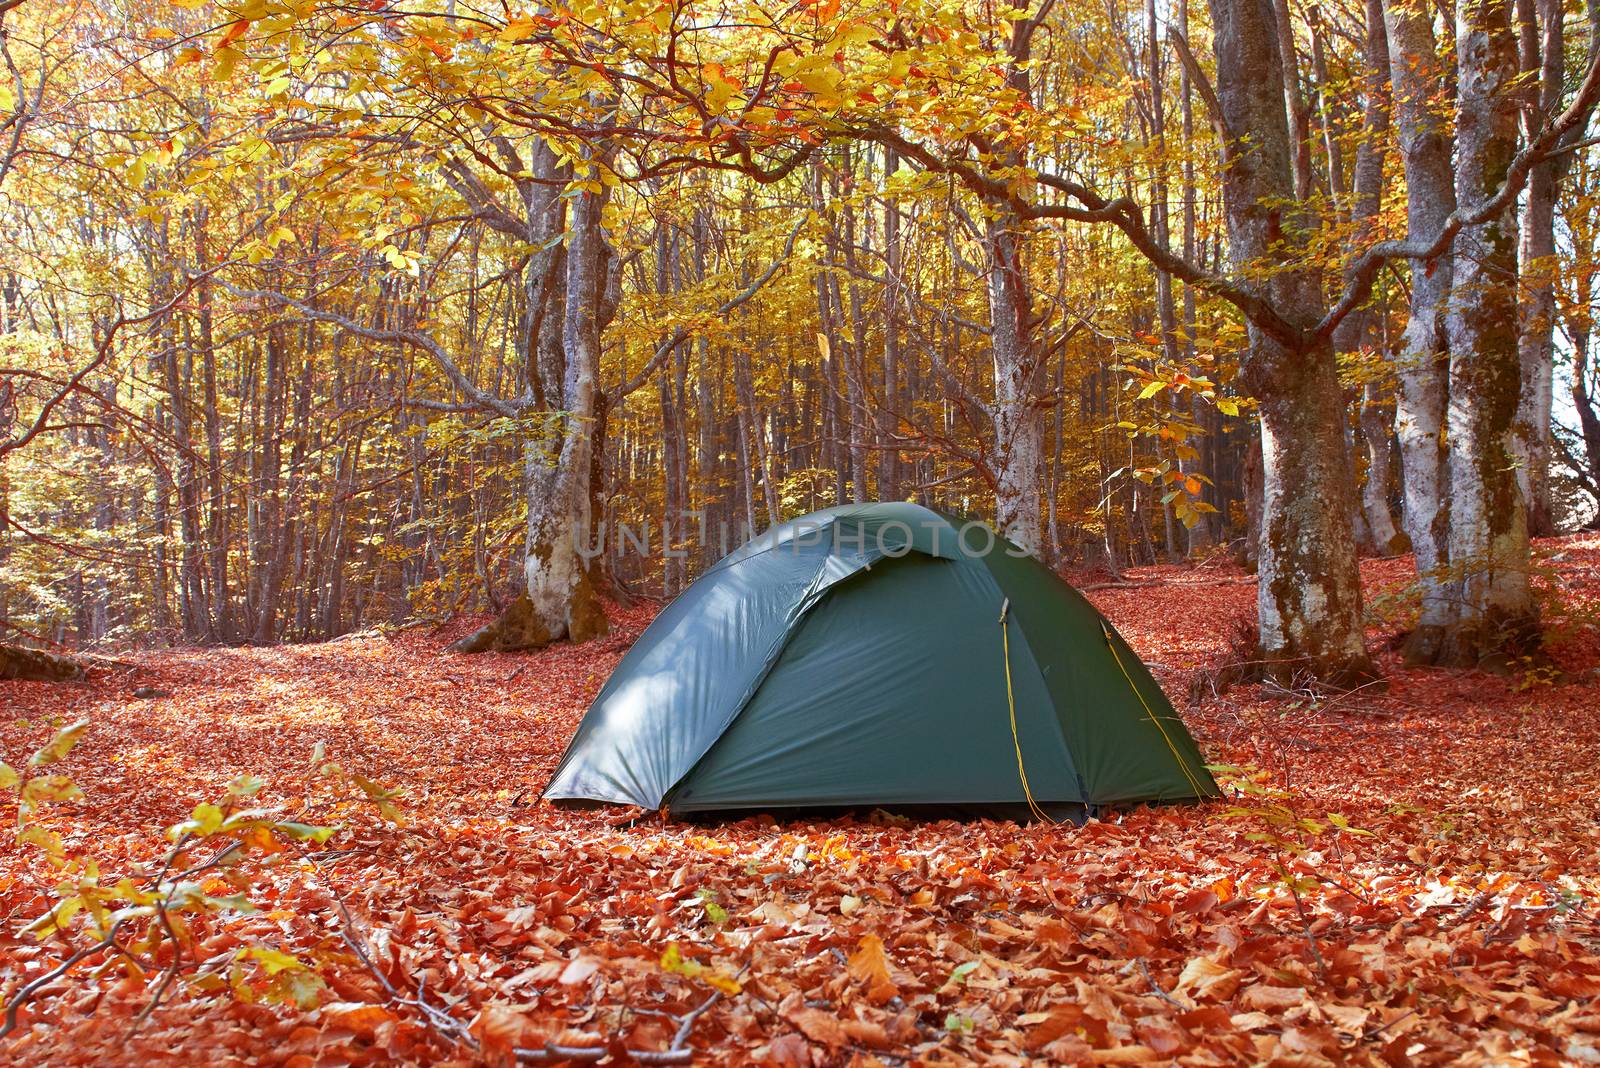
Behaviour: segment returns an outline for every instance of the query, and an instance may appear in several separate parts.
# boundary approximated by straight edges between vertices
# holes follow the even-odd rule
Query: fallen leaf
[[[866,985],[868,1001],[880,1005],[898,996],[900,991],[890,976],[889,966],[882,940],[875,934],[868,934],[861,939],[857,950],[848,960],[847,965],[850,974],[857,982]]]

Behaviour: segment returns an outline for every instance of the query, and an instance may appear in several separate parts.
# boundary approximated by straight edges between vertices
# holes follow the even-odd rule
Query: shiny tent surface
[[[1006,815],[1022,810],[1086,811],[1105,804],[1192,799],[1217,793],[1197,748],[1153,678],[1088,601],[988,528],[909,503],[844,506],[805,516],[763,534],[719,562],[662,611],[619,664],[585,716],[543,796],[553,800],[626,804],[685,813],[728,810],[878,807]]]

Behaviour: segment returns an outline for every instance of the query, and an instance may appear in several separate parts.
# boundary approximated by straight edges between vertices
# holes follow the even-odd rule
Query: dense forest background
[[[17,3],[0,3],[0,221],[0,639],[79,647],[111,642],[265,642],[327,638],[374,624],[502,609],[527,593],[543,640],[577,632],[592,594],[669,596],[752,530],[837,502],[905,498],[978,516],[1053,563],[1120,568],[1226,551],[1261,567],[1262,648],[1333,674],[1364,664],[1354,555],[1416,552],[1416,658],[1460,663],[1537,642],[1529,537],[1589,522],[1600,477],[1599,373],[1590,357],[1600,180],[1588,119],[1597,95],[1595,13],[1555,0],[1465,0],[1455,11],[1421,2],[826,0],[556,4],[285,0]]]

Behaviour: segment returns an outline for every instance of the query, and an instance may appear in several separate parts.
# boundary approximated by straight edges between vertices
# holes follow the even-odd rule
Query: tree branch
[[[107,330],[92,359],[70,377],[43,405],[30,426],[18,436],[0,442],[0,460],[10,453],[26,446],[48,427],[51,414],[68,395],[78,388],[85,378],[103,364],[109,356],[117,334],[124,326],[138,325],[160,318],[177,306],[199,282],[236,261],[215,265],[205,272],[189,276],[185,283],[173,297],[165,303],[138,316],[119,315]]]
[[[436,340],[425,332],[406,330],[382,330],[364,326],[345,316],[317,308],[303,301],[272,291],[242,289],[219,279],[219,284],[235,296],[294,309],[305,318],[328,323],[356,336],[383,343],[405,345],[420,349],[431,359],[456,389],[479,407],[512,419],[522,414],[523,406],[519,402],[502,399],[477,387]]]
[[[1379,269],[1391,259],[1433,260],[1447,251],[1462,228],[1486,222],[1513,206],[1534,166],[1564,150],[1564,141],[1571,132],[1581,129],[1600,100],[1600,51],[1590,55],[1585,77],[1570,106],[1539,132],[1512,160],[1505,180],[1495,195],[1475,205],[1457,207],[1431,240],[1394,240],[1378,242],[1361,255],[1348,270],[1343,294],[1313,330],[1315,340],[1330,336],[1342,320],[1367,299]]]
[[[724,317],[754,297],[787,263],[792,254],[795,242],[811,215],[807,213],[802,215],[790,232],[780,253],[756,279],[717,308],[713,314],[714,319]],[[611,392],[612,400],[620,399],[641,387],[666,359],[691,333],[689,327],[679,326],[670,337],[662,343],[636,374]]]

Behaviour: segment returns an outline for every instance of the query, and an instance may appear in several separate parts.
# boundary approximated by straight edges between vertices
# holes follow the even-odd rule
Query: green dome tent
[[[974,816],[1075,818],[1102,806],[1197,799],[1218,793],[1193,740],[1145,666],[1091,604],[1048,569],[979,523],[960,520],[906,502],[834,507],[776,527],[724,558],[664,609],[624,657],[586,714],[543,796],[553,800],[627,804],[686,813],[867,807]]]

